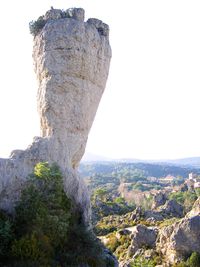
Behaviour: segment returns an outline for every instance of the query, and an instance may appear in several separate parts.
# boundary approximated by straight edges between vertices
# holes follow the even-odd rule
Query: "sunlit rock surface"
[[[65,190],[68,196],[75,200],[76,203],[83,215],[83,219],[87,222],[90,215],[90,203],[88,193],[86,187],[80,178],[77,172],[77,168],[84,153],[89,132],[91,127],[102,95],[104,91],[108,74],[111,55],[111,49],[109,43],[109,27],[101,21],[96,19],[90,19],[84,23],[84,10],[79,8],[65,11],[68,17],[63,16],[63,11],[56,9],[52,9],[47,12],[44,17],[46,23],[43,28],[39,31],[34,38],[33,56],[35,69],[39,85],[37,97],[38,109],[40,117],[41,137],[35,138],[32,144],[24,151],[14,150],[9,159],[0,159],[0,208],[7,210],[12,212],[16,202],[20,195],[20,191],[26,180],[28,174],[32,172],[35,164],[41,161],[56,162],[60,167],[64,176],[64,184]]]

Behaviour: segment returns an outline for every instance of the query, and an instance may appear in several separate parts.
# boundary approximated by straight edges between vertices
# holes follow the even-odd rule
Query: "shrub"
[[[114,232],[112,233],[107,236],[108,240],[107,244],[106,245],[108,249],[110,249],[113,253],[120,244],[117,238],[116,237],[116,233]]]
[[[199,267],[200,265],[200,254],[196,252],[193,252],[189,258],[188,258],[186,262],[181,262],[173,265],[173,267]]]
[[[4,213],[5,212],[0,212],[0,259],[2,259],[5,257],[9,257],[9,253],[8,253],[10,246],[11,241],[13,238],[13,234],[12,223],[11,218]]]
[[[114,200],[115,203],[120,204],[124,204],[125,203],[125,199],[122,197],[116,197]]]
[[[71,228],[68,236],[68,240],[63,247],[59,254],[61,264],[65,267],[72,266],[79,266],[79,264],[87,264],[92,267],[106,266],[105,261],[105,259],[103,255],[103,247],[96,237],[92,232],[88,230],[82,225],[80,225],[74,224]]]
[[[30,33],[34,36],[36,36],[41,30],[45,25],[46,23],[46,19],[45,21],[44,16],[40,16],[36,21],[32,21],[29,23],[29,27]]]
[[[15,258],[19,259],[24,262],[30,263],[31,262],[36,262],[42,264],[46,266],[52,263],[53,251],[53,249],[51,245],[48,237],[43,235],[39,235],[36,233],[31,233],[33,234],[24,236],[18,240],[14,240],[11,250],[12,250],[12,254]]]
[[[184,262],[179,262],[181,263],[177,263],[172,266],[173,267],[188,267],[188,265]]]
[[[190,257],[187,261],[188,262],[186,262],[189,267],[199,267],[200,265],[200,254],[196,252],[193,252]]]
[[[94,235],[94,234],[87,230],[81,222],[82,214],[67,197],[64,191],[62,175],[58,167],[54,164],[50,166],[47,162],[36,164],[33,174],[29,178],[25,188],[22,191],[20,200],[16,208],[16,213],[12,223],[6,216],[0,216],[0,265],[5,266],[32,267],[41,266],[45,267],[50,266],[78,266],[81,264],[89,265],[90,267],[107,266],[111,266],[106,264],[107,259],[103,247]]]
[[[192,207],[194,203],[197,198],[197,197],[196,193],[188,191],[184,192],[178,192],[172,193],[169,195],[169,199],[171,199],[176,200],[179,204],[183,205],[186,212],[188,212]]]
[[[150,267],[154,267],[158,264],[154,263],[154,261],[152,260],[148,260],[141,257],[137,257],[139,258],[133,259],[135,260],[130,263],[130,267],[143,267],[141,266]]]
[[[181,220],[178,218],[172,217],[174,218],[166,219],[159,224],[159,227],[164,227],[169,226]]]
[[[34,173],[30,178],[26,187],[22,192],[20,201],[16,208],[15,229],[17,240],[15,240],[12,246],[12,250],[13,256],[19,260],[24,260],[37,261],[39,265],[47,261],[52,262],[56,251],[60,249],[66,241],[70,226],[71,216],[71,202],[67,197],[64,191],[62,177],[60,170],[55,164],[51,166],[46,162],[43,163],[39,163],[35,166]]]
[[[200,188],[196,188],[195,190],[195,194],[196,192],[197,197],[200,197]]]

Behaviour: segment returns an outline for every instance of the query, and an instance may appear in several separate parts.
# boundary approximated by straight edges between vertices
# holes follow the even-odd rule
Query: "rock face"
[[[152,229],[140,224],[136,225],[138,226],[135,226],[133,231],[132,232],[131,237],[132,241],[130,246],[129,249],[129,255],[134,255],[138,249],[139,249],[145,246],[146,247],[154,248],[157,236],[157,231],[156,229]]]
[[[41,137],[35,138],[32,144],[24,151],[14,150],[9,159],[0,159],[0,208],[7,210],[12,212],[17,199],[19,198],[21,188],[26,180],[28,174],[32,172],[35,164],[41,161],[56,162],[60,167],[63,173],[65,190],[68,196],[75,200],[76,203],[83,215],[85,222],[88,220],[90,207],[88,194],[85,186],[77,174],[77,168],[84,153],[89,131],[92,125],[98,106],[106,84],[111,56],[111,49],[109,43],[109,27],[101,21],[96,19],[90,19],[84,23],[84,9],[71,9],[64,12],[56,9],[51,9],[44,15],[45,23],[43,28],[35,35],[34,40],[33,57],[35,66],[35,70],[39,84],[37,97],[39,116],[40,114]]]
[[[153,200],[152,209],[155,209],[160,206],[165,204],[165,203],[167,199],[166,194],[162,192],[160,192],[154,196]]]
[[[165,227],[160,230],[159,236],[157,244],[157,250],[162,253],[165,257],[167,262],[171,264],[178,262],[189,256],[193,252],[198,252],[199,254],[200,248],[200,216],[196,216],[189,218],[184,217],[181,221],[170,226]]]
[[[190,217],[188,218],[199,215],[200,217],[200,196],[195,202],[191,210],[191,211],[186,214],[186,217]]]
[[[200,252],[200,230],[199,232],[200,226],[200,196],[195,202],[191,211],[187,213],[185,217],[179,221],[169,226],[163,228],[159,230],[159,233],[157,243],[157,250],[163,254],[168,262],[171,264],[178,262],[187,257],[193,252]]]
[[[161,214],[163,214],[164,217],[179,217],[179,218],[183,217],[184,213],[183,212],[183,206],[178,203],[174,200],[168,200],[165,204],[165,205],[159,207],[159,209],[158,209]]]

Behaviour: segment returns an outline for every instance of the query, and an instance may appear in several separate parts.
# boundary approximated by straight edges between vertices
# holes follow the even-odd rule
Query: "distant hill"
[[[164,177],[168,175],[179,176],[186,178],[190,172],[194,172],[198,174],[200,174],[200,169],[197,169],[187,165],[184,165],[180,166],[175,164],[167,163],[151,163],[141,162],[137,163],[129,162],[118,162],[114,161],[110,162],[96,162],[92,161],[94,162],[82,162],[80,165],[79,170],[81,175],[84,176],[91,176],[98,173],[102,175],[110,173],[108,174],[111,176],[115,174],[113,173],[120,173],[121,177],[128,173],[134,173],[139,171],[141,173],[146,177],[150,176],[159,177]]]
[[[103,156],[97,155],[87,152],[86,152],[83,157],[81,161],[82,162],[101,162],[112,161],[114,160]]]
[[[200,168],[200,157],[192,157],[177,159],[171,160],[165,159],[167,160],[145,160],[128,158],[114,159],[108,158],[103,156],[97,155],[90,153],[86,152],[83,157],[82,160],[82,162],[115,162],[134,163],[145,163],[158,164],[165,165],[184,166],[195,168]]]
[[[174,165],[182,165],[189,166],[197,168],[200,168],[200,157],[188,157],[190,158],[185,158],[173,160],[167,160],[164,162],[169,163],[170,163]]]

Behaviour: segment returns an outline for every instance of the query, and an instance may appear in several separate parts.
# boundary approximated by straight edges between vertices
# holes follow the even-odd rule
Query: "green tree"
[[[66,239],[69,229],[71,214],[71,202],[67,197],[64,191],[62,175],[58,167],[54,163],[51,167],[47,162],[39,163],[35,166],[34,173],[31,177],[26,188],[22,191],[21,200],[16,208],[15,229],[17,236],[17,240],[13,243],[12,250],[15,257],[21,260],[31,260],[33,261],[38,260],[40,264],[47,264],[47,258],[51,262],[57,249],[63,245]]]
[[[200,254],[196,252],[193,252],[190,257],[187,261],[188,262],[186,262],[189,267],[199,267],[200,265]]]

